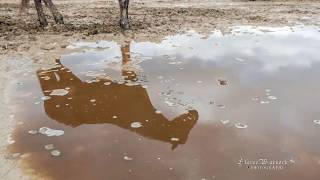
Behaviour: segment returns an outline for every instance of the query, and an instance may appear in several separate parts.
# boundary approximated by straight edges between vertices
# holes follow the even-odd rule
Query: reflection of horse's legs
[[[136,76],[137,76],[134,71],[127,69],[126,65],[131,61],[130,52],[130,43],[128,43],[126,44],[121,46],[122,60],[122,76],[125,77],[125,80],[135,81],[136,80]]]
[[[128,43],[126,44],[121,46],[122,60],[122,64],[124,65],[131,61],[130,56],[130,43]]]
[[[63,18],[63,17],[56,7],[52,2],[52,0],[43,0],[44,2],[50,10],[54,18],[55,22],[59,24],[63,24],[64,23]]]

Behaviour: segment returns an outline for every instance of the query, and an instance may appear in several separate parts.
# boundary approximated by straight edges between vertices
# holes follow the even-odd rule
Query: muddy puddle
[[[230,34],[223,34],[217,30],[207,37],[194,32],[168,37],[159,43],[143,42],[131,42],[120,44],[112,41],[82,42],[71,44],[68,48],[82,51],[60,56],[52,67],[40,68],[27,74],[18,76],[19,83],[12,87],[12,101],[15,105],[17,125],[13,135],[14,143],[9,147],[11,154],[20,153],[25,171],[30,174],[51,179],[160,179],[184,180],[235,179],[241,180],[272,179],[320,179],[320,155],[320,92],[319,78],[320,74],[320,33],[318,27],[271,28],[235,27]]]

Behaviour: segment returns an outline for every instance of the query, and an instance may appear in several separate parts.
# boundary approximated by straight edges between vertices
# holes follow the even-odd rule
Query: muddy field
[[[99,0],[56,0],[57,7],[65,17],[65,25],[55,25],[47,8],[46,12],[50,25],[44,29],[38,27],[36,12],[32,5],[26,12],[19,14],[19,3],[15,0],[0,0],[0,148],[0,179],[182,179],[238,179],[242,180],[271,179],[302,179],[319,180],[320,150],[318,141],[320,120],[317,103],[320,99],[318,93],[319,62],[320,2],[316,0],[285,1],[179,0],[132,0],[129,10],[132,29],[123,32],[118,25],[119,12],[117,0]],[[252,169],[245,161],[262,159],[284,163],[275,170]],[[116,98],[112,101],[106,94]]]
[[[130,16],[132,27],[132,31],[126,33],[128,37],[138,40],[149,39],[158,40],[167,35],[184,32],[191,29],[206,33],[211,31],[216,28],[226,32],[228,31],[228,27],[236,25],[265,25],[270,26],[304,24],[319,24],[319,2],[315,1],[247,1],[243,2],[239,1],[200,1],[170,1],[166,0],[162,1],[139,1],[132,1],[130,5]],[[42,43],[58,43],[58,48],[71,41],[82,39],[90,39],[99,38],[105,36],[115,39],[123,39],[122,33],[118,25],[119,11],[117,1],[69,1],[57,0],[58,7],[64,16],[66,24],[62,26],[54,25],[51,15],[47,17],[50,18],[51,26],[44,30],[38,28],[38,24],[36,14],[34,8],[29,9],[27,13],[18,16],[18,4],[11,1],[7,1],[1,0],[0,23],[1,54],[13,53],[14,54],[32,51],[33,46],[42,46]]]

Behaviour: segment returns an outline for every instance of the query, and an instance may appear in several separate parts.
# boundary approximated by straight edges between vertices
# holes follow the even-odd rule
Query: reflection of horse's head
[[[91,83],[83,82],[57,60],[58,66],[47,70],[39,70],[37,73],[42,90],[46,96],[50,96],[51,90],[60,89],[68,89],[68,94],[61,96],[53,96],[44,102],[45,111],[49,117],[57,121],[73,127],[83,124],[90,124],[109,123],[135,132],[143,136],[171,143],[174,150],[179,144],[184,144],[188,137],[189,132],[198,120],[198,112],[195,110],[191,110],[170,121],[161,114],[157,113],[151,102],[146,89],[137,84],[131,85],[115,83],[107,79],[100,79]],[[135,81],[137,77],[133,71],[122,71],[123,76],[127,77],[126,81]],[[122,51],[123,63],[127,63],[130,59],[128,46],[120,48]],[[130,127],[133,122],[139,122],[142,126],[138,128]]]

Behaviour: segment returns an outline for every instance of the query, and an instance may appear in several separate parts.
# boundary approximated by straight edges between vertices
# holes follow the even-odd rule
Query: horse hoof
[[[126,21],[120,21],[120,27],[124,30],[129,30],[131,28],[129,23]]]
[[[62,17],[61,19],[57,19],[56,22],[58,24],[64,24],[64,21]]]
[[[58,24],[64,24],[63,16],[61,15],[55,17],[55,22]]]
[[[48,22],[46,21],[42,21],[44,22],[40,22],[40,27],[43,28],[47,27],[48,26]]]

